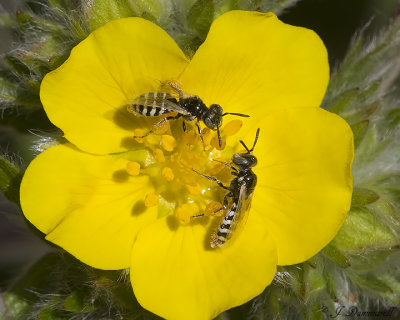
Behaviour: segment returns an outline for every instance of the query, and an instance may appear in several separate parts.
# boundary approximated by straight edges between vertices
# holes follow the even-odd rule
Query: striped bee
[[[182,91],[173,83],[167,82],[167,85],[177,92],[180,95],[178,100],[168,93],[164,92],[152,92],[146,93],[133,100],[128,106],[128,111],[134,114],[139,114],[145,116],[156,116],[174,112],[178,114],[174,116],[167,116],[154,125],[153,128],[158,126],[167,121],[183,117],[183,130],[186,131],[185,121],[193,121],[196,119],[196,124],[198,131],[198,133],[204,145],[204,141],[199,123],[201,120],[209,128],[213,130],[217,130],[219,145],[220,147],[222,145],[219,128],[222,126],[222,117],[226,115],[234,115],[244,117],[249,117],[248,115],[237,113],[223,113],[221,106],[217,104],[213,104],[208,108],[198,96],[190,95],[184,95]],[[135,138],[143,138],[152,133],[153,129],[152,129],[143,136],[135,136]]]
[[[195,172],[208,179],[216,182],[222,188],[229,191],[224,198],[224,203],[222,208],[216,212],[228,209],[218,229],[213,235],[210,243],[212,248],[223,246],[232,235],[239,225],[243,226],[246,222],[250,208],[252,195],[257,183],[257,177],[253,172],[251,168],[257,165],[257,158],[251,154],[255,147],[259,134],[260,130],[258,127],[256,134],[255,140],[252,148],[250,150],[241,139],[240,142],[243,145],[247,152],[234,154],[232,158],[233,165],[224,162],[220,162],[232,169],[231,174],[235,177],[231,181],[230,185],[228,186],[223,185],[217,178],[201,174],[194,170]],[[232,199],[230,207],[228,208],[228,198]]]

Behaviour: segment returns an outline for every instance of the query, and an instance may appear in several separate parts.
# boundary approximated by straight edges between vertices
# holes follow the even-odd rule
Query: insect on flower
[[[219,127],[220,128],[222,124],[222,117],[226,115],[234,115],[242,117],[249,117],[249,115],[238,113],[223,113],[223,110],[221,106],[217,104],[212,104],[208,108],[198,96],[184,94],[175,83],[168,82],[165,84],[178,93],[180,99],[178,100],[170,94],[166,92],[151,92],[143,94],[131,101],[131,102],[128,106],[128,111],[134,114],[139,114],[145,116],[156,116],[173,112],[177,112],[177,115],[173,116],[167,116],[154,125],[152,129],[143,136],[134,136],[134,138],[143,138],[153,132],[153,129],[161,125],[166,121],[178,119],[183,117],[183,130],[186,131],[185,121],[193,121],[197,119],[196,124],[198,131],[198,133],[204,145],[204,141],[199,123],[201,119],[207,127],[213,130],[217,130],[219,144],[220,148],[222,144]]]
[[[232,198],[232,203],[224,217],[217,231],[213,235],[211,241],[211,247],[214,248],[223,246],[228,239],[230,239],[234,231],[238,229],[239,226],[243,226],[246,222],[250,208],[252,195],[257,183],[257,177],[253,172],[251,168],[257,164],[257,158],[251,154],[254,149],[258,139],[260,130],[258,127],[256,134],[255,140],[251,149],[249,149],[241,139],[240,142],[248,152],[244,153],[237,153],[233,155],[232,160],[236,167],[228,163],[220,162],[233,170],[231,174],[236,177],[232,179],[229,187],[225,185],[215,177],[203,175],[194,170],[195,172],[208,179],[216,182],[221,187],[229,191],[224,198],[224,203],[221,209],[217,210],[215,213],[228,208],[228,198]]]

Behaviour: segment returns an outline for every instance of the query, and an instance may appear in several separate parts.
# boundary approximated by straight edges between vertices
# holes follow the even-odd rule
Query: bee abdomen
[[[130,107],[131,110],[139,114],[146,116],[156,116],[171,112],[166,108],[164,107],[166,102],[170,96],[166,93],[149,92],[142,95],[133,101]]]
[[[140,104],[132,104],[131,106],[131,110],[133,110],[135,112],[145,116],[157,116],[162,114],[169,113],[170,111],[164,108],[158,107],[144,106],[146,105]]]
[[[237,212],[237,204],[238,203],[234,202],[224,218],[216,233],[214,234],[212,239],[211,242],[211,247],[213,248],[217,247],[221,247],[226,241],[231,232],[230,228]]]

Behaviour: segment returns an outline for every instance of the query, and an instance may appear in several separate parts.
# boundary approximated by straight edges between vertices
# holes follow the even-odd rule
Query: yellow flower
[[[216,19],[205,42],[189,61],[173,40],[155,24],[140,18],[129,18],[113,21],[96,31],[72,50],[71,56],[61,67],[45,76],[41,88],[41,99],[50,120],[64,131],[65,137],[72,143],[52,147],[41,154],[29,165],[21,186],[21,204],[26,217],[53,242],[91,266],[103,269],[131,268],[131,279],[134,293],[143,307],[167,319],[210,319],[225,310],[243,303],[261,293],[274,277],[276,266],[300,263],[317,253],[334,237],[344,220],[350,205],[352,188],[351,165],[353,157],[352,131],[341,118],[319,108],[328,82],[329,74],[326,50],[318,36],[309,30],[283,24],[271,13],[232,11]],[[211,160],[229,161],[234,153],[240,150],[240,138],[251,146],[257,127],[262,129],[254,153],[259,162],[254,171],[258,177],[248,221],[235,239],[222,248],[210,249],[209,236],[219,221],[220,217],[189,218],[221,202],[226,192],[210,181],[193,172],[192,168],[202,173],[217,176],[227,184],[233,178],[224,166]],[[175,120],[158,132],[143,138],[132,138],[150,129],[156,120],[132,115],[125,106],[141,94],[160,91],[167,81],[175,81],[185,93],[197,95],[208,105],[219,103],[225,111],[249,114],[250,118],[225,117],[221,132],[224,144],[220,149],[214,131],[203,129],[206,153],[194,127],[183,134],[181,120]]]

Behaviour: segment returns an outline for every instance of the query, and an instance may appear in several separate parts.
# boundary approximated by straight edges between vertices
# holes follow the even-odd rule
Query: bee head
[[[257,165],[257,158],[253,155],[249,153],[235,153],[232,158],[232,162],[240,168],[242,168],[244,169],[253,167]]]
[[[204,114],[202,119],[205,125],[209,128],[214,130],[220,127],[222,123],[222,117],[223,111],[220,105],[216,104],[212,104],[209,108]]]
[[[254,149],[257,142],[260,130],[260,128],[258,128],[256,134],[255,140],[251,149],[248,148],[245,143],[241,140],[240,139],[240,143],[243,145],[247,152],[245,153],[238,153],[234,154],[232,158],[232,162],[240,168],[245,169],[253,167],[257,164],[257,158],[253,155],[251,153]]]

